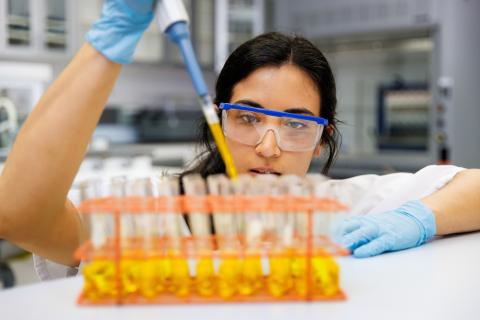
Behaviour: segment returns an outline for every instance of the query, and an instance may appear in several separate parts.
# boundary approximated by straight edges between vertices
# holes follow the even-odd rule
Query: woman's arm
[[[471,169],[458,172],[451,181],[439,190],[420,200],[410,200],[394,210],[383,212],[368,214],[364,216],[350,218],[343,223],[341,229],[342,243],[353,252],[355,257],[363,258],[377,255],[384,252],[401,250],[419,246],[432,239],[435,235],[439,235],[480,230],[480,169]]]
[[[75,264],[72,253],[82,240],[84,230],[75,207],[65,198],[82,160],[88,143],[118,76],[121,68],[120,64],[131,63],[135,48],[143,33],[148,27],[154,15],[155,0],[104,0],[100,19],[92,27],[86,36],[88,43],[84,45],[74,59],[47,91],[24,124],[12,149],[0,180],[0,238],[4,238],[32,252],[59,263],[71,265]]]
[[[81,241],[82,227],[75,208],[66,198],[69,189],[83,158],[89,141],[121,69],[121,65],[108,60],[88,44],[85,44],[60,76],[48,89],[22,127],[6,163],[0,181],[0,237],[17,244],[25,249],[57,262],[70,265],[75,263],[72,254]]]
[[[480,230],[480,169],[468,169],[460,172],[445,186],[436,192],[422,199],[422,200],[434,213],[436,224],[437,235],[443,235],[469,231]]]

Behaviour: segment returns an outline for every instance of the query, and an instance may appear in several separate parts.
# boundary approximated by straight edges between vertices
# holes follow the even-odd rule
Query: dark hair
[[[285,64],[291,64],[298,67],[308,74],[318,88],[321,99],[321,109],[320,116],[326,118],[329,122],[329,126],[323,131],[321,143],[328,148],[328,158],[321,172],[326,174],[332,165],[337,155],[339,135],[337,128],[336,109],[337,102],[335,80],[329,64],[321,51],[305,38],[295,35],[291,36],[275,32],[271,32],[256,37],[240,45],[228,58],[218,77],[216,84],[216,95],[213,103],[218,105],[222,102],[230,102],[234,87],[238,83],[249,76],[254,71],[263,67],[276,66],[280,67]],[[200,142],[204,148],[200,161],[191,169],[183,174],[200,173],[203,177],[218,173],[225,173],[225,166],[215,145],[207,124],[204,120],[200,130],[201,137]]]

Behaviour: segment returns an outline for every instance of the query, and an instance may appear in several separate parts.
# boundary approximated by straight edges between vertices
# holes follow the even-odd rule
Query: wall
[[[294,2],[287,0],[276,1],[275,28],[280,31],[296,31],[312,39],[329,39],[333,41],[340,37],[348,37],[352,39],[361,36],[382,34],[386,37],[400,33],[412,33],[423,30],[431,34],[434,41],[433,53],[430,58],[420,57],[415,61],[409,61],[409,70],[403,70],[407,74],[411,74],[413,78],[423,78],[417,71],[424,70],[422,63],[431,65],[429,75],[434,96],[440,102],[445,102],[447,142],[450,148],[450,159],[453,164],[469,167],[480,167],[480,151],[478,147],[480,139],[480,89],[480,63],[478,59],[480,55],[480,0],[336,0],[298,0]],[[361,152],[369,149],[368,136],[371,124],[371,102],[361,96],[362,91],[372,86],[372,82],[381,78],[374,63],[375,59],[393,58],[388,52],[383,57],[373,52],[357,56],[343,54],[327,55],[335,70],[339,87],[339,98],[340,114],[348,123],[363,118],[359,123],[366,128],[359,135],[359,128],[346,125],[343,129],[346,136],[345,143],[354,138],[356,147],[349,147],[355,152]],[[442,78],[449,80],[452,84],[450,95],[443,101],[438,93],[437,81]],[[431,148],[426,160],[434,162],[439,157],[437,137],[433,134]],[[358,75],[361,71],[368,75],[360,84]],[[432,116],[432,129],[435,130],[436,119]],[[435,115],[437,103],[433,103],[432,111]],[[395,71],[391,64],[385,68]],[[353,105],[358,102],[358,107]]]
[[[480,78],[480,38],[479,34],[480,28],[480,1],[474,0],[460,0],[454,1],[444,0],[441,12],[442,22],[439,35],[440,56],[439,69],[439,76],[451,79],[453,85],[450,96],[447,100],[447,123],[448,141],[451,151],[451,161],[455,164],[468,167],[480,167]]]
[[[132,64],[124,67],[120,76],[109,99],[109,104],[123,105],[127,108],[132,109],[146,105],[151,106],[157,106],[165,98],[174,98],[178,100],[189,102],[190,101],[193,107],[197,107],[195,94],[193,87],[186,71],[183,67],[166,66],[150,64]],[[216,76],[214,72],[205,70],[204,74],[207,84],[211,92],[213,92]],[[62,71],[66,64],[57,62],[54,66],[54,79]]]
[[[371,154],[376,153],[377,89],[379,84],[386,84],[394,81],[394,75],[401,75],[402,79],[408,82],[425,82],[429,81],[430,52],[425,50],[411,51],[404,51],[400,49],[370,49],[366,50],[356,50],[325,53],[334,72],[337,84],[338,117],[343,123],[339,125],[339,129],[342,134],[342,152],[349,154]]]
[[[301,31],[305,36],[310,37],[328,36],[366,32],[373,32],[423,27],[432,25],[438,21],[437,12],[439,0],[319,0],[298,0],[294,1],[280,0],[276,3],[276,17],[275,24],[278,30],[286,30]]]

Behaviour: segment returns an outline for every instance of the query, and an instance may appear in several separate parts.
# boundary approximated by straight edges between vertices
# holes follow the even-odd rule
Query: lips
[[[248,171],[254,174],[268,174],[281,175],[281,173],[274,170],[275,169],[269,168],[253,168],[255,169],[251,169]]]

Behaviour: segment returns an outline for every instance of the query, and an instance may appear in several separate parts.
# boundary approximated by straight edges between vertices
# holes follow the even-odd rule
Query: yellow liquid
[[[202,296],[212,296],[215,292],[215,273],[213,265],[213,262],[211,258],[200,258],[196,265],[196,279],[195,284],[197,293]]]
[[[227,299],[235,295],[237,292],[241,271],[241,265],[240,261],[236,258],[224,258],[221,262],[219,267],[218,286],[219,294],[222,298]]]
[[[293,283],[291,268],[291,258],[282,256],[275,256],[269,258],[270,267],[270,271],[268,279],[268,288],[271,295],[275,297],[280,297],[286,294],[291,290]]]
[[[167,291],[181,297],[186,296],[190,293],[191,281],[189,273],[187,259],[176,258],[155,258],[143,260],[133,259],[122,261],[122,273],[121,277],[122,293],[128,295],[139,293],[146,298],[154,298]],[[202,296],[214,296],[218,283],[218,293],[222,298],[227,299],[238,293],[244,295],[252,295],[262,288],[263,280],[260,257],[247,257],[243,262],[236,258],[225,258],[220,265],[218,278],[216,278],[212,258],[201,258],[196,265],[196,292]],[[280,297],[286,295],[293,289],[296,295],[304,297],[307,293],[307,262],[305,257],[295,257],[275,256],[269,258],[270,266],[270,273],[268,279],[268,290],[273,297]],[[84,283],[83,292],[85,297],[93,301],[98,301],[117,297],[118,293],[115,280],[115,261],[106,259],[99,259],[93,261],[84,267]],[[336,295],[340,292],[339,281],[339,267],[333,257],[327,256],[314,256],[312,260],[312,282],[313,294],[327,297]]]
[[[142,275],[142,260],[138,259],[124,259],[121,263],[121,272],[122,294],[125,295],[131,295],[139,292]]]
[[[191,281],[190,280],[189,269],[187,260],[185,258],[177,257],[169,257],[164,260],[164,269],[166,289],[170,292],[178,296],[182,297],[187,296],[190,292]]]
[[[291,258],[291,271],[293,282],[293,287],[296,295],[303,297],[307,295],[307,271],[306,264],[307,266],[307,261],[306,257],[299,256]]]
[[[243,262],[241,275],[240,280],[238,284],[239,293],[243,295],[251,295],[261,289],[263,285],[263,275],[262,270],[261,261],[260,257],[246,257]]]
[[[333,258],[329,256],[320,256],[318,257],[314,257],[312,261],[313,271],[313,287],[314,293],[319,294],[326,296],[333,296],[339,293],[340,289],[339,284],[339,266]]]
[[[154,298],[166,290],[165,270],[165,259],[154,257],[156,258],[147,259],[143,261],[142,266],[142,272],[140,281],[140,292],[143,297],[148,298]]]
[[[106,298],[112,298],[117,296],[118,292],[116,287],[115,276],[116,270],[114,260],[99,259],[93,261],[85,266],[83,269],[84,281],[83,293],[86,298],[96,301]]]
[[[231,179],[235,179],[237,176],[237,172],[231,154],[228,149],[221,127],[219,123],[209,124],[209,127],[221,156],[224,162],[226,168],[227,174]]]

